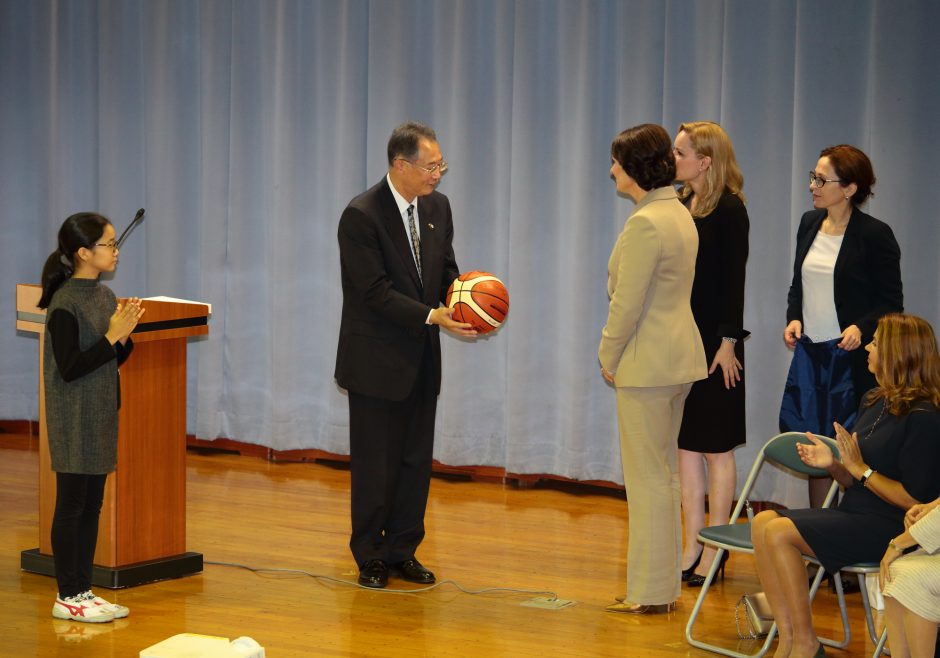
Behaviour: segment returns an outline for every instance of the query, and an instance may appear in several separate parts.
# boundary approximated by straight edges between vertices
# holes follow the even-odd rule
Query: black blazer
[[[838,321],[841,331],[854,323],[861,330],[863,347],[872,338],[878,321],[884,314],[903,311],[903,295],[900,271],[900,249],[889,225],[854,208],[852,212],[834,268],[834,297]],[[788,296],[787,323],[793,320],[803,321],[801,267],[827,213],[824,209],[806,212],[802,217],[798,231],[793,277]]]
[[[694,218],[699,240],[691,298],[692,310],[701,335],[709,365],[720,346],[723,336],[742,340],[751,334],[743,326],[746,264],[749,250],[749,217],[745,206],[741,199],[726,189],[711,213],[704,217]],[[743,346],[737,346],[736,351],[743,353]]]
[[[384,176],[380,182],[351,201],[341,216],[338,231],[343,302],[335,375],[338,384],[350,391],[367,396],[396,401],[405,399],[412,390],[425,348],[426,341],[430,341],[436,392],[440,390],[440,339],[438,326],[425,324],[429,311],[443,302],[449,285],[459,274],[452,247],[453,231],[451,211],[447,197],[437,192],[417,198],[423,281],[421,285],[410,249],[410,241],[387,180]]]

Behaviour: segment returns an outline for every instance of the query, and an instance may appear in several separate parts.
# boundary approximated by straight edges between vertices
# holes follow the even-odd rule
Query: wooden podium
[[[186,442],[186,338],[208,333],[208,305],[170,301],[142,300],[146,312],[133,333],[134,351],[121,368],[121,401],[116,471],[108,476],[101,513],[93,579],[94,586],[120,588],[202,572],[203,555],[185,550],[186,530],[185,458]],[[36,307],[41,295],[40,285],[19,284],[16,289],[18,330],[39,334],[39,548],[21,552],[21,569],[51,576],[55,574],[50,535],[55,502],[56,478],[51,468],[47,433],[42,363],[44,347],[45,311]]]

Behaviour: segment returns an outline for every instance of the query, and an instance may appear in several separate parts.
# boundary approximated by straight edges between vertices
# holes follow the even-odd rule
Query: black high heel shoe
[[[681,571],[681,578],[682,582],[687,582],[694,573],[700,562],[704,551],[704,547],[703,546],[697,557],[690,567]]]
[[[706,576],[693,573],[686,582],[688,587],[692,588],[703,587],[706,577]],[[720,562],[719,571],[722,580],[724,579],[725,567],[730,555],[730,553],[726,551],[723,555]]]

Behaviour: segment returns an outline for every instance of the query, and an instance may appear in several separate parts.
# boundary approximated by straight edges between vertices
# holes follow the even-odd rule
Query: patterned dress
[[[889,567],[891,580],[886,583],[884,596],[894,598],[904,606],[919,616],[935,623],[940,623],[940,507],[936,507],[911,527],[909,531],[921,548],[894,561]]]

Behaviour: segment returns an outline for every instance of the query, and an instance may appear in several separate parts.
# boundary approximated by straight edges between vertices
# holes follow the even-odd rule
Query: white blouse
[[[819,231],[802,265],[803,309],[803,333],[817,343],[840,337],[842,332],[840,328],[835,305],[833,271],[843,240],[844,235],[829,235]]]

